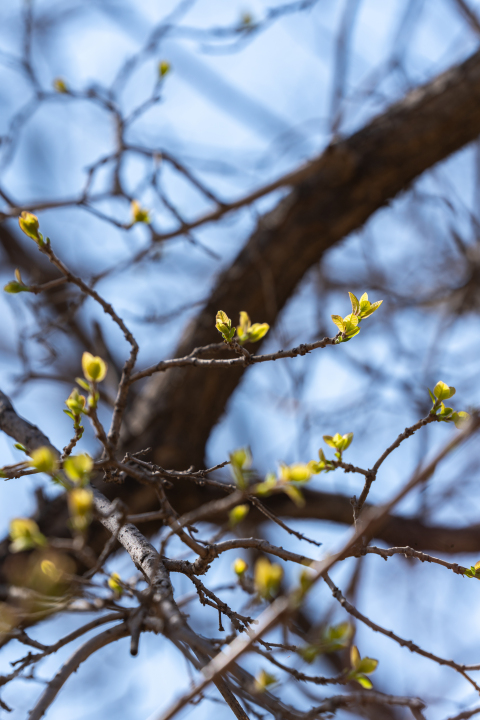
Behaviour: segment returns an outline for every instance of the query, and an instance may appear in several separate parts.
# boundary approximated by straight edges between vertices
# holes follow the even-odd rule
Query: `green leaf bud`
[[[40,472],[50,474],[54,473],[58,468],[58,462],[56,457],[50,448],[44,446],[34,450],[31,454],[30,466],[33,467]]]

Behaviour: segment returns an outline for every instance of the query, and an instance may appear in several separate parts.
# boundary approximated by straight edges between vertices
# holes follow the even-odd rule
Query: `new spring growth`
[[[44,241],[43,235],[39,231],[39,221],[36,215],[26,211],[23,211],[18,220],[20,228],[26,235],[32,239],[41,247],[47,242],[49,242],[48,238]]]
[[[323,437],[325,443],[331,447],[336,449],[335,457],[340,461],[341,461],[343,451],[345,451],[350,445],[353,439],[353,432],[343,435],[343,436],[338,433],[333,436],[325,435]]]
[[[237,558],[234,562],[232,566],[233,570],[238,577],[242,577],[248,568],[248,566],[244,559],[240,558]]]
[[[64,94],[68,94],[69,90],[68,86],[65,80],[59,77],[55,78],[52,84],[54,89],[57,93]]]
[[[221,333],[225,342],[230,343],[235,335],[236,328],[232,326],[231,320],[226,313],[221,310],[217,312],[216,319],[216,326],[217,330]]]
[[[117,597],[120,597],[123,593],[123,588],[121,584],[121,580],[120,576],[116,573],[112,573],[107,583],[110,589],[114,592]]]
[[[4,286],[4,291],[11,294],[15,294],[21,292],[29,292],[30,288],[24,284],[18,267],[15,271],[16,280],[8,283]]]
[[[160,79],[164,78],[171,70],[171,65],[168,61],[164,60],[163,60],[158,63],[158,74]]]
[[[96,356],[94,357],[90,352],[84,352],[82,358],[82,368],[86,379],[91,382],[101,382],[105,378],[107,370],[107,364],[100,357]]]
[[[305,646],[297,651],[304,660],[309,663],[313,662],[319,655],[326,653],[326,654],[339,651],[347,647],[353,635],[354,630],[351,624],[346,621],[337,625],[327,626],[323,631],[320,640],[316,643]]]
[[[318,452],[319,458],[318,462],[313,460],[309,462],[309,467],[311,470],[312,474],[318,474],[323,471],[328,472],[335,469],[333,462],[326,459],[323,449],[320,448]]]
[[[229,524],[232,529],[241,522],[247,515],[250,509],[248,504],[240,504],[233,508],[229,513]]]
[[[241,311],[240,314],[239,324],[237,328],[238,343],[243,344],[246,342],[257,342],[265,336],[269,329],[269,325],[266,323],[261,324],[259,323],[252,324],[248,315],[245,311]]]
[[[151,219],[149,210],[143,208],[137,200],[133,200],[131,204],[132,221],[131,224],[132,225],[136,223],[144,223],[148,224],[151,223]]]
[[[467,412],[463,411],[456,412],[450,407],[446,407],[443,401],[449,399],[455,395],[456,390],[453,386],[449,386],[440,380],[435,386],[433,392],[429,388],[428,391],[433,404],[430,414],[436,416],[440,421],[449,422],[454,422],[455,426],[459,429],[469,420],[470,416]]]
[[[309,464],[301,463],[296,463],[289,465],[281,463],[279,468],[278,477],[273,473],[267,473],[264,481],[256,485],[254,491],[256,495],[266,497],[275,491],[285,492],[297,506],[303,506],[305,503],[302,493],[299,487],[309,481],[312,475],[312,471]]]
[[[342,335],[337,338],[336,343],[346,342],[351,339],[360,332],[360,322],[375,312],[382,303],[383,299],[372,304],[368,299],[368,294],[364,292],[359,301],[353,293],[348,292],[350,299],[352,308],[352,312],[344,318],[338,315],[331,315],[332,319]]]
[[[265,691],[270,686],[277,683],[278,681],[275,675],[271,674],[266,671],[262,669],[257,675],[255,679],[254,688],[257,693],[261,693]]]
[[[283,569],[281,565],[275,563],[271,563],[266,557],[260,557],[255,564],[254,575],[254,584],[256,592],[260,598],[270,601],[278,594],[283,574]]]
[[[51,474],[55,473],[58,468],[58,463],[55,455],[48,447],[44,446],[34,450],[31,454],[30,466],[43,473]]]
[[[73,529],[82,532],[87,529],[92,519],[93,493],[91,489],[83,487],[78,487],[68,492],[68,502],[70,514],[70,522]]]
[[[12,543],[9,548],[12,553],[28,550],[37,547],[43,547],[48,543],[45,537],[40,531],[36,522],[28,518],[14,518],[10,524],[10,536]]]
[[[84,429],[81,424],[81,417],[82,413],[85,413],[86,398],[78,392],[77,388],[74,388],[65,403],[68,409],[63,411],[74,421],[74,428],[77,433],[78,440],[82,437]]]
[[[40,566],[42,573],[46,575],[49,579],[57,584],[62,577],[63,573],[61,569],[57,567],[53,561],[48,559],[46,559],[41,561]]]
[[[216,318],[216,328],[222,335],[225,342],[231,343],[237,331],[237,341],[242,345],[247,342],[255,343],[259,341],[265,336],[269,329],[268,323],[256,323],[252,324],[248,314],[244,311],[240,311],[239,326],[233,328],[231,320],[224,311],[218,311]]]
[[[93,460],[88,454],[80,454],[78,455],[69,457],[64,460],[63,464],[63,468],[68,478],[81,487],[83,487],[88,484],[90,478],[90,474],[93,468]]]
[[[464,573],[466,577],[480,579],[480,561],[478,561],[475,565],[470,567],[471,568],[466,569]]]
[[[230,466],[233,477],[239,489],[243,490],[247,488],[250,474],[249,470],[251,469],[252,457],[249,448],[240,448],[229,454],[230,462]]]
[[[373,687],[372,682],[365,676],[372,673],[376,670],[378,664],[378,660],[366,657],[362,659],[356,646],[352,646],[350,655],[351,669],[346,676],[350,680],[354,680],[360,684],[365,689],[370,689]]]
[[[86,400],[84,396],[80,394],[76,388],[74,388],[65,403],[69,411],[71,416],[80,416],[85,410]]]

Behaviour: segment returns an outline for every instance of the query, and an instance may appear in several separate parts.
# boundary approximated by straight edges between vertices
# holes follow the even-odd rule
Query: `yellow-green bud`
[[[76,388],[74,388],[65,403],[70,411],[75,415],[80,415],[85,407],[86,400],[84,396],[80,394]]]
[[[132,219],[132,223],[144,223],[149,224],[151,221],[150,215],[148,209],[142,208],[138,201],[133,200],[131,204]]]
[[[58,462],[54,454],[49,448],[44,446],[37,449],[32,452],[30,465],[40,472],[51,474],[57,470],[58,466]]]
[[[245,518],[248,513],[250,508],[248,504],[241,504],[233,508],[229,513],[229,522],[231,527],[233,528]]]
[[[68,494],[68,500],[71,518],[71,525],[77,530],[83,531],[87,529],[91,521],[91,511],[93,504],[93,493],[91,489],[78,487],[71,490]]]
[[[244,559],[240,558],[237,558],[234,562],[232,566],[233,569],[236,574],[240,577],[245,573],[248,568],[248,566]]]
[[[4,286],[4,291],[11,294],[14,294],[22,292],[28,292],[29,288],[22,283],[15,281],[11,281]]]
[[[274,675],[269,673],[262,669],[258,674],[255,679],[255,688],[256,692],[263,692],[270,686],[276,683],[278,679]]]
[[[69,92],[69,89],[65,80],[59,77],[60,78],[56,78],[53,82],[53,86],[54,90],[58,93],[65,94]]]
[[[88,482],[89,476],[93,467],[93,461],[91,457],[85,454],[81,454],[79,455],[73,456],[66,458],[63,464],[63,468],[67,476],[74,482]]]
[[[86,379],[92,382],[100,382],[105,378],[107,370],[107,364],[100,357],[96,356],[94,357],[90,352],[84,352],[82,358],[82,367]]]
[[[108,581],[108,586],[119,596],[121,596],[123,592],[123,588],[120,583],[121,577],[116,573],[112,573]]]
[[[257,560],[255,565],[254,578],[255,589],[260,597],[269,600],[273,598],[278,592],[283,575],[283,570],[281,565],[275,563],[271,564],[267,558],[262,557]]]
[[[39,232],[39,221],[37,217],[33,214],[24,210],[19,217],[19,225],[22,231],[28,236],[34,240],[38,243],[42,242],[42,238]]]
[[[46,546],[46,539],[40,531],[36,522],[28,518],[14,518],[10,524],[10,537],[12,540],[10,547],[10,552],[17,552],[27,550],[37,546]]]
[[[158,67],[158,73],[160,78],[162,78],[168,74],[171,70],[171,66],[169,62],[165,60],[163,60],[159,62]]]

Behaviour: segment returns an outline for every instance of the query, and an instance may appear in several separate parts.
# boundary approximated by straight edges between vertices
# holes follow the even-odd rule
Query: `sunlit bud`
[[[107,370],[107,365],[104,360],[97,356],[95,358],[90,352],[84,352],[82,358],[82,368],[86,379],[92,382],[100,382],[105,378]]]
[[[141,207],[138,201],[133,200],[131,204],[132,219],[132,223],[145,223],[149,224],[151,221],[149,210]]]
[[[33,214],[24,210],[19,217],[19,225],[22,231],[28,236],[37,242],[39,242],[42,240],[41,236],[39,232],[39,221],[37,217]]]
[[[74,482],[88,482],[89,476],[93,466],[93,461],[91,457],[85,454],[81,454],[79,455],[73,456],[66,458],[63,464],[63,468],[67,476]]]
[[[234,562],[232,566],[235,573],[240,577],[245,573],[248,568],[248,566],[246,562],[241,558],[237,558]]]
[[[40,472],[51,474],[55,472],[58,467],[58,463],[56,458],[52,451],[47,447],[44,446],[37,449],[32,452],[30,465]]]
[[[14,518],[10,524],[10,537],[12,541],[10,548],[10,552],[17,552],[27,550],[37,546],[46,546],[46,539],[40,531],[36,522],[28,518]]]

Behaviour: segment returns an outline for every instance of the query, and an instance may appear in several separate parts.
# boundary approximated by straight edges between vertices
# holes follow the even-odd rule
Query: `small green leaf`
[[[93,460],[88,454],[82,454],[66,458],[63,464],[63,468],[66,474],[73,482],[85,484],[89,479],[90,474],[93,468]]]
[[[378,660],[366,657],[361,659],[356,669],[363,674],[370,674],[375,671],[378,666]]]
[[[297,652],[308,664],[312,663],[320,653],[320,651],[318,647],[314,645],[308,645],[302,648],[298,648]]]
[[[358,646],[352,645],[350,651],[350,659],[351,665],[354,670],[356,670],[359,664],[361,658],[357,647]]]
[[[368,317],[374,313],[380,306],[383,302],[383,300],[381,300],[371,304],[361,312],[361,319],[364,319]]]
[[[20,443],[15,443],[14,446],[17,449],[25,453],[26,454],[28,454],[28,452],[24,445]]]
[[[230,319],[225,312],[221,310],[217,312],[216,319],[216,323],[219,323],[228,327],[231,327],[231,321]]]
[[[30,465],[40,472],[50,474],[55,472],[58,466],[57,460],[53,452],[47,446],[43,446],[31,452],[31,458]]]
[[[454,395],[456,391],[454,387],[450,387],[445,382],[439,381],[436,385],[433,392],[437,399],[442,401],[450,398]]]
[[[358,314],[360,310],[360,305],[359,301],[353,293],[349,292],[349,295],[352,307],[352,313],[356,315],[358,315]]]
[[[10,294],[16,294],[22,292],[29,292],[30,288],[22,283],[20,283],[17,281],[11,281],[4,286],[4,291]]]
[[[366,677],[362,675],[356,675],[353,679],[357,681],[364,689],[372,689],[373,685],[369,678]]]
[[[229,455],[231,464],[241,469],[246,468],[250,468],[252,461],[251,450],[247,447],[243,447],[235,450]]]
[[[78,384],[84,389],[88,391],[90,390],[90,386],[89,385],[83,378],[77,377],[76,380],[77,384]]]
[[[276,683],[278,679],[274,675],[269,673],[262,669],[255,679],[255,690],[260,693],[265,691],[268,687]]]
[[[341,442],[341,446],[339,449],[342,451],[346,450],[350,445],[352,441],[354,436],[353,432],[351,432],[344,435]]]
[[[285,482],[306,483],[310,478],[312,473],[308,464],[300,463],[295,463],[291,465],[280,464],[280,479]]]
[[[43,238],[39,230],[39,224],[38,217],[31,213],[26,211],[22,211],[20,215],[18,220],[20,228],[25,234],[36,242],[40,246],[44,245]]]
[[[240,321],[237,330],[238,335],[239,339],[243,342],[247,341],[249,332],[251,327],[251,323],[250,319],[248,315],[245,311],[240,311]]]
[[[297,486],[291,484],[287,484],[282,487],[284,491],[295,504],[297,507],[301,507],[305,506],[305,500],[303,495],[301,491]]]
[[[332,315],[331,317],[333,321],[340,331],[343,332],[345,331],[345,325],[342,317],[338,315]]]
[[[325,470],[325,462],[317,462],[313,460],[308,463],[308,464],[311,474],[318,474]]]
[[[260,323],[256,323],[252,325],[252,326],[248,334],[248,340],[253,343],[257,342],[264,337],[271,327],[266,323],[258,324]]]

